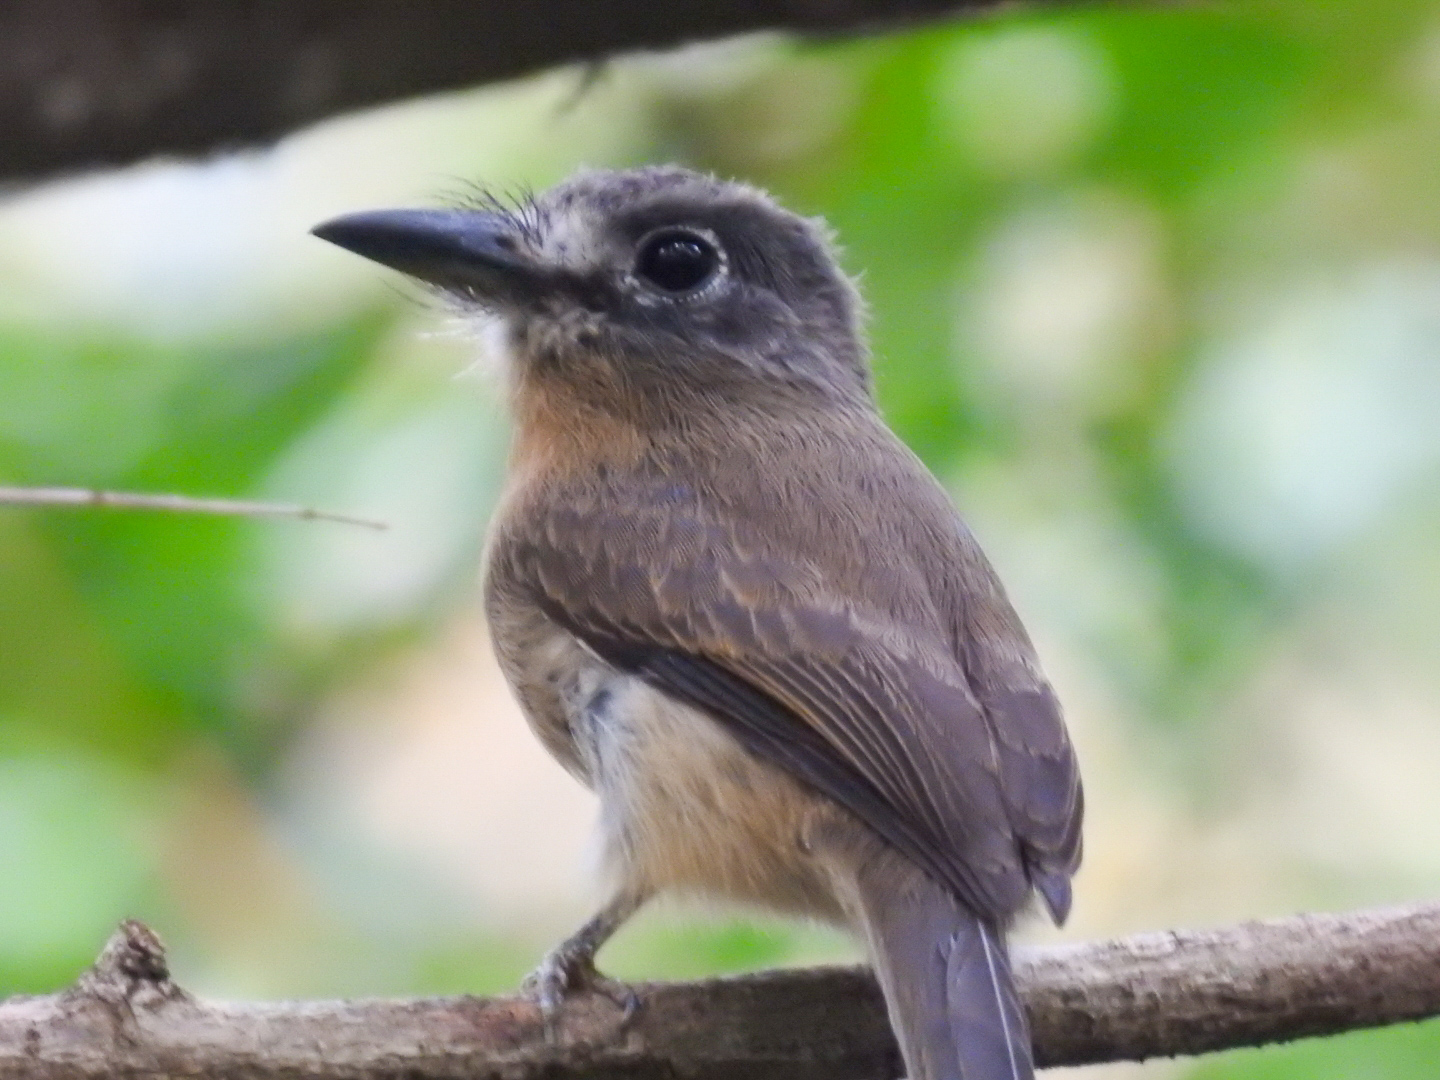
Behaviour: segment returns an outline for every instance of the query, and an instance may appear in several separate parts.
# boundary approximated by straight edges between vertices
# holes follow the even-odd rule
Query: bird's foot
[[[592,951],[582,942],[567,941],[548,953],[537,967],[522,983],[522,993],[534,1000],[540,1008],[549,1042],[557,1041],[559,1019],[566,1000],[578,994],[589,993],[599,994],[614,1003],[621,1013],[620,1026],[627,1024],[639,1007],[639,997],[630,986],[600,973],[595,966]]]

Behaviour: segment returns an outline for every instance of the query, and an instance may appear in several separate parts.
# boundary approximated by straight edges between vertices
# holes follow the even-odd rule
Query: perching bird
[[[598,794],[603,857],[615,884],[608,905],[544,960],[530,984],[548,1011],[569,991],[597,981],[594,952],[645,900],[662,891],[733,900],[849,926],[869,949],[911,1080],[1020,1080],[1034,1074],[1026,1018],[1012,981],[1004,932],[1037,890],[1057,922],[1066,918],[1081,847],[1082,791],[1057,699],[992,568],[936,480],[886,426],[874,402],[857,290],[839,268],[824,227],[783,210],[759,190],[674,167],[585,172],[518,207],[383,211],[345,216],[318,227],[315,235],[432,284],[501,328],[516,429],[507,482],[487,552],[485,603],[500,664],[539,739],[562,764]]]

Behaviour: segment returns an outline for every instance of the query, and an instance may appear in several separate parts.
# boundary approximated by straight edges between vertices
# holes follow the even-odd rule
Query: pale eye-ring
[[[714,240],[697,231],[677,227],[657,230],[643,239],[638,247],[633,272],[636,278],[665,293],[676,295],[694,293],[710,282],[723,266],[723,257]]]

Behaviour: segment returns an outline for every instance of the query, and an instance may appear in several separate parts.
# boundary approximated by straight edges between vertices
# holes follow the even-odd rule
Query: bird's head
[[[435,286],[463,309],[499,319],[513,360],[521,369],[613,379],[635,393],[664,392],[682,383],[715,391],[766,386],[868,401],[870,389],[858,294],[839,266],[824,225],[789,212],[757,189],[676,167],[647,167],[623,171],[587,170],[534,198],[511,205],[489,199],[458,208],[361,212],[337,218],[312,230],[321,238]]]

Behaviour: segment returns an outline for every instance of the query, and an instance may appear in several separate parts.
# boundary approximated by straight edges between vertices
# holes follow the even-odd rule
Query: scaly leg
[[[622,891],[576,932],[545,955],[538,967],[524,981],[523,990],[537,1001],[545,1018],[547,1029],[553,1030],[552,1025],[566,997],[577,992],[590,991],[602,993],[623,1010],[623,1020],[629,1020],[638,1005],[638,998],[627,985],[599,974],[593,960],[599,949],[643,904],[648,897]]]

